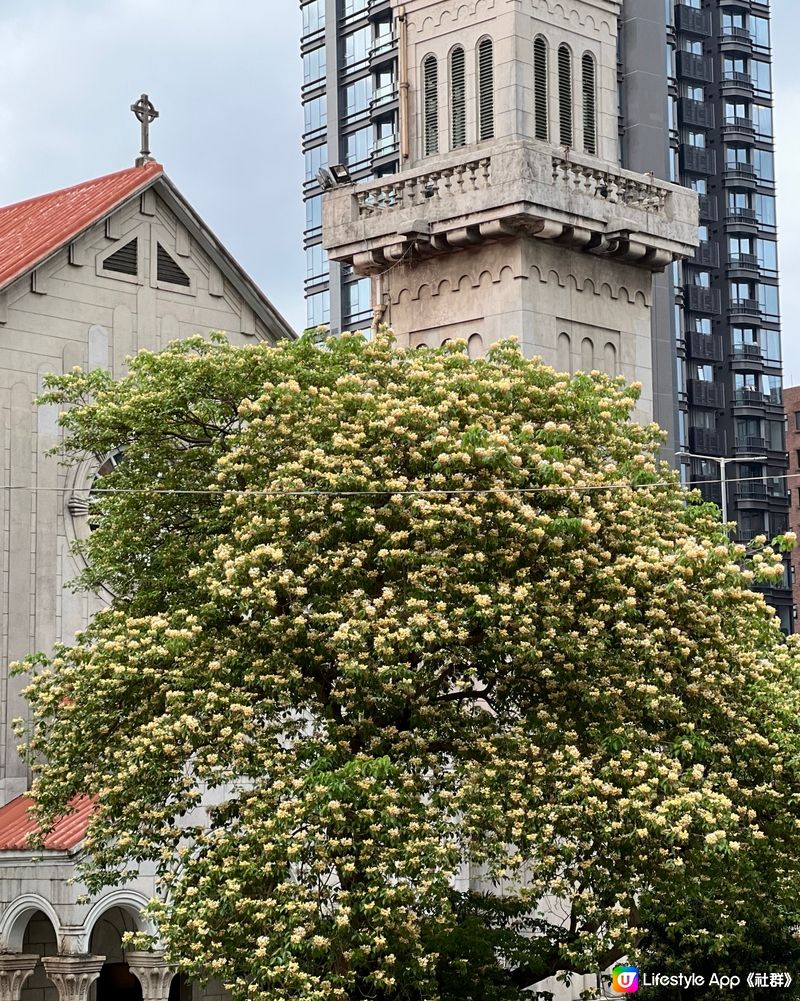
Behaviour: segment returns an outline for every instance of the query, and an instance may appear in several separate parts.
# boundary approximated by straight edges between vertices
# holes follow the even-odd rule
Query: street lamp
[[[768,456],[757,456],[717,457],[716,456],[700,455],[679,450],[675,455],[689,458],[715,462],[719,464],[720,470],[721,500],[721,513],[723,525],[728,523],[727,499],[727,477],[726,472],[728,464],[739,462],[768,462]]]

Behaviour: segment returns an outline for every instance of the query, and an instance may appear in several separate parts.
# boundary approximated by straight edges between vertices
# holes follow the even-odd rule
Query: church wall
[[[9,722],[27,711],[20,694],[25,679],[9,679],[8,664],[37,650],[49,651],[55,642],[69,642],[103,603],[99,597],[73,593],[64,586],[79,572],[69,542],[79,533],[81,516],[68,511],[69,494],[77,485],[74,472],[63,469],[47,451],[59,442],[56,415],[34,405],[46,373],[61,374],[74,366],[107,368],[116,378],[127,372],[126,357],[141,349],[158,350],[172,340],[215,329],[225,330],[236,344],[270,338],[259,319],[152,189],[88,231],[46,263],[11,286],[5,294],[5,322],[0,322],[0,484],[15,488],[0,491],[0,608],[3,642],[0,651],[0,806],[27,789],[28,771],[16,754],[16,741]],[[112,274],[101,267],[106,256],[135,237],[139,239],[138,275]],[[191,280],[188,290],[158,282],[155,266],[157,241]],[[93,468],[84,472],[91,481]]]

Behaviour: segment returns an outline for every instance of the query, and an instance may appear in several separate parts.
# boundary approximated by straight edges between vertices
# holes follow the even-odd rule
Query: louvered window
[[[584,148],[587,153],[596,154],[597,150],[596,101],[596,71],[594,58],[590,53],[584,53],[582,60],[582,89]]]
[[[535,138],[544,141],[548,141],[548,88],[547,84],[548,64],[547,41],[541,36],[534,41],[534,114]]]
[[[491,39],[484,39],[478,45],[478,72],[479,126],[478,130],[479,140],[483,141],[494,137],[494,85],[493,44]]]
[[[570,50],[563,44],[558,51],[559,114],[560,142],[563,146],[573,146],[572,76],[572,59]]]
[[[163,282],[185,287],[189,287],[191,284],[190,278],[164,248],[160,243],[157,246],[157,280]]]
[[[451,99],[451,144],[454,149],[466,145],[466,95],[465,72],[465,53],[463,48],[459,47],[452,51],[450,59]]]
[[[438,100],[438,63],[436,57],[428,56],[423,63],[424,91],[424,155],[429,156],[438,153],[439,129]]]
[[[138,239],[135,238],[125,245],[107,257],[103,262],[102,266],[104,270],[133,276],[137,276],[138,266]]]

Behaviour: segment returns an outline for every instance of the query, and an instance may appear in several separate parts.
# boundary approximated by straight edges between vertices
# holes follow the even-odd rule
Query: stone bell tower
[[[392,326],[402,344],[434,346],[448,339],[465,338],[475,356],[497,339],[518,335],[524,351],[566,371],[601,369],[643,383],[637,418],[650,421],[653,413],[651,314],[652,274],[691,253],[697,242],[697,196],[687,189],[620,168],[617,69],[618,23],[622,0],[408,0],[392,3],[399,54],[401,172],[362,184],[336,185],[324,196],[324,243],[331,260],[351,265],[356,273],[372,276],[375,318]]]

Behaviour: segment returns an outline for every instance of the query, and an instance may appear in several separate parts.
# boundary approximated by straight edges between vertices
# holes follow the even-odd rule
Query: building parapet
[[[591,157],[517,139],[491,148],[483,156],[479,147],[435,159],[424,167],[364,184],[342,186],[326,193],[324,205],[324,242],[331,260],[351,264],[359,274],[375,273],[398,261],[425,257],[482,242],[520,236],[549,240],[596,255],[614,257],[652,271],[661,271],[674,260],[691,255],[698,244],[698,203],[696,193],[647,175],[637,174]]]

